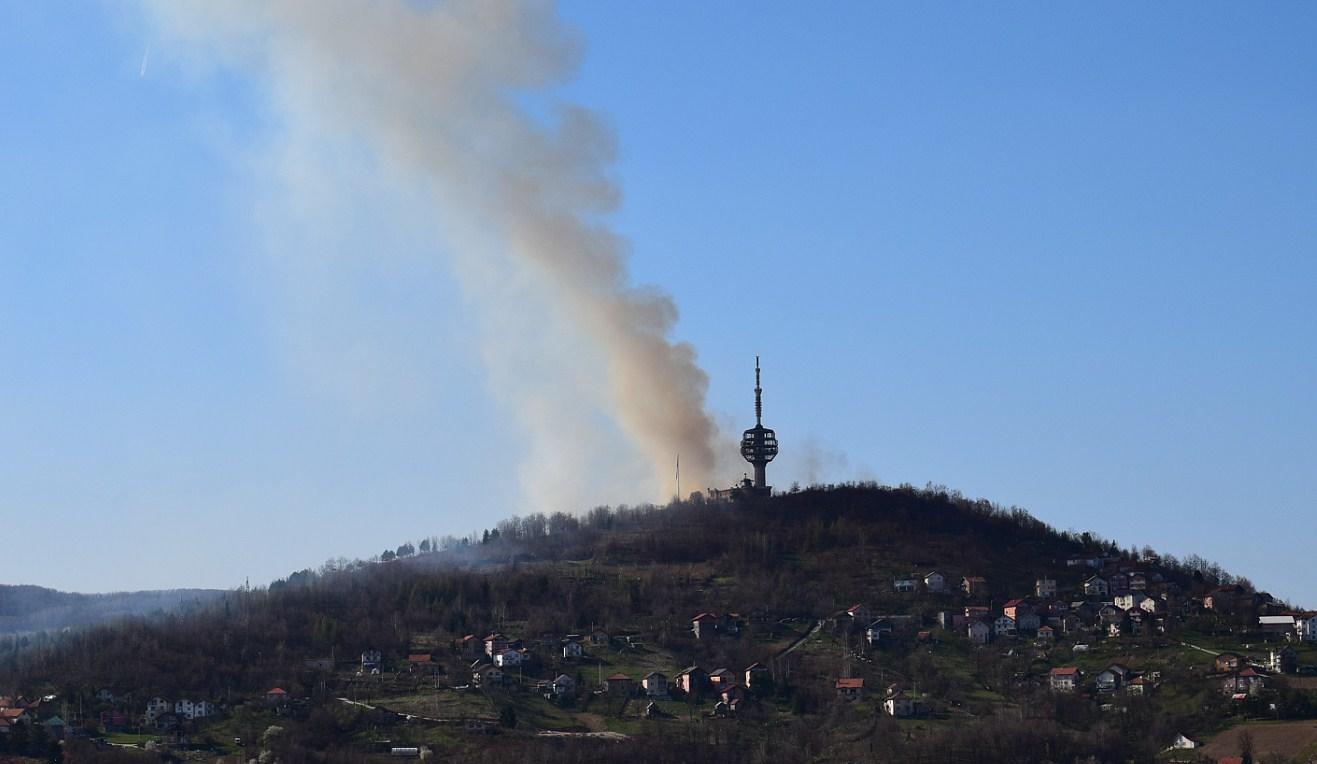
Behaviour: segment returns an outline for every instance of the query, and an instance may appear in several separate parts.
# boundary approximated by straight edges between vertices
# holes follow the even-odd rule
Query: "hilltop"
[[[1150,759],[1178,734],[1207,735],[1254,713],[1301,719],[1317,711],[1299,668],[1317,659],[1301,630],[1313,622],[1210,563],[1121,547],[1090,533],[1060,532],[1026,513],[935,488],[846,485],[727,503],[692,502],[510,519],[475,537],[410,541],[372,561],[340,562],[293,574],[263,590],[228,592],[206,609],[164,617],[136,618],[37,640],[0,642],[0,691],[92,708],[74,725],[130,743],[156,737],[249,757],[266,750],[289,761],[363,761],[390,747],[429,747],[442,755],[471,760],[790,761],[895,757],[927,761],[1070,760],[1090,753],[1104,760]],[[1289,620],[1288,632],[1260,625],[1259,616]],[[215,707],[203,715],[179,712],[204,700]],[[1217,654],[1234,650],[1236,663],[1222,669]],[[1243,647],[1270,638],[1269,651]]]

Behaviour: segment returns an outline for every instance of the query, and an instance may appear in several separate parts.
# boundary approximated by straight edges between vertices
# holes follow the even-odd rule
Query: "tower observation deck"
[[[760,370],[759,357],[756,356],[755,412],[756,418],[756,426],[743,432],[740,450],[742,457],[754,467],[753,489],[756,494],[771,494],[771,487],[766,484],[766,466],[777,456],[778,448],[775,432],[762,426],[762,390],[760,380]]]

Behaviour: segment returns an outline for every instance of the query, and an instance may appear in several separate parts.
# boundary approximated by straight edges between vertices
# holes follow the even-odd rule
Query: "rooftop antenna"
[[[760,358],[757,354],[755,373],[756,378],[755,393],[755,402],[756,426],[762,426],[762,396],[760,362]]]

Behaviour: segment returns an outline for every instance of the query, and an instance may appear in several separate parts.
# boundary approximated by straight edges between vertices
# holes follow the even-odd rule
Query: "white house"
[[[208,717],[214,715],[215,711],[213,704],[208,701],[198,701],[194,702],[189,699],[180,699],[174,703],[174,713],[189,720]]]
[[[382,655],[381,651],[373,649],[369,649],[362,652],[361,657],[361,665],[363,672],[368,672],[380,668],[382,661]]]
[[[1306,613],[1295,617],[1295,628],[1300,641],[1309,642],[1317,641],[1317,613]]]
[[[1182,734],[1178,734],[1168,750],[1173,749],[1185,750],[1200,747],[1201,743]]]
[[[1049,685],[1052,690],[1060,692],[1074,692],[1078,687],[1080,676],[1080,672],[1078,668],[1074,667],[1059,667],[1051,669],[1049,673]]]
[[[574,640],[567,640],[562,647],[562,657],[566,659],[574,659],[582,657],[584,653],[582,644]]]
[[[1056,596],[1057,592],[1057,584],[1056,580],[1048,578],[1041,578],[1036,580],[1035,585],[1035,595],[1041,598],[1051,598]]]
[[[916,588],[916,580],[912,577],[898,577],[893,580],[894,591],[904,593],[914,592]]]
[[[1107,580],[1099,576],[1095,575],[1085,580],[1083,586],[1085,595],[1092,597],[1106,597],[1109,593],[1109,586]]]
[[[903,718],[912,716],[914,712],[914,702],[900,690],[888,696],[884,703],[884,710],[886,714],[890,716]]]
[[[522,663],[522,656],[518,651],[511,649],[504,649],[493,656],[494,665],[500,668],[516,667]]]
[[[1137,608],[1149,612],[1154,612],[1156,609],[1156,602],[1153,598],[1142,592],[1138,591],[1129,591],[1116,595],[1113,599],[1113,604],[1123,610],[1129,610]]]
[[[945,584],[946,580],[944,575],[937,571],[932,571],[925,575],[923,580],[926,591],[934,593],[940,593],[945,591]]]
[[[154,697],[147,703],[145,715],[148,722],[153,722],[160,716],[164,714],[173,712],[173,704],[166,699],[158,697]]]
[[[980,620],[972,620],[967,627],[967,635],[971,643],[980,645],[988,643],[991,638],[993,631],[988,624]]]
[[[994,629],[994,633],[998,636],[1004,636],[1014,634],[1016,630],[1016,620],[1007,616],[1003,615],[996,618],[993,623]]]

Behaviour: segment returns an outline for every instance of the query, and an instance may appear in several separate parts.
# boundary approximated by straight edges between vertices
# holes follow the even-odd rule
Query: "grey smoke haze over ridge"
[[[436,3],[323,0],[204,2],[147,1],[165,39],[265,80],[273,107],[287,128],[285,180],[290,193],[322,193],[313,164],[335,160],[330,152],[307,151],[298,143],[328,134],[366,146],[387,176],[422,188],[435,202],[435,226],[449,246],[458,278],[480,308],[481,351],[500,397],[511,399],[528,437],[522,482],[555,505],[581,500],[572,485],[590,477],[592,455],[608,460],[624,481],[644,492],[629,499],[659,499],[671,494],[674,458],[680,453],[683,487],[700,488],[718,483],[717,429],[704,404],[708,381],[690,345],[670,339],[678,313],[670,297],[657,289],[631,286],[625,262],[626,244],[604,222],[621,198],[608,173],[615,151],[612,135],[593,114],[574,105],[550,104],[551,117],[541,117],[522,101],[571,78],[582,48],[557,19],[552,3],[529,0],[464,0]],[[618,464],[609,422],[644,464]],[[333,267],[313,260],[301,268]]]

